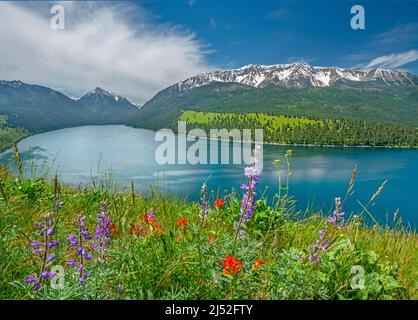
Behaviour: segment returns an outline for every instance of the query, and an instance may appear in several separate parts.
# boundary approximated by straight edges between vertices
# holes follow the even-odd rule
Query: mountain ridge
[[[295,64],[265,66],[257,65],[248,65],[238,69],[203,73],[174,84],[160,91],[144,104],[129,122],[131,126],[152,129],[170,128],[175,129],[177,120],[183,110],[195,111],[248,113],[253,112],[292,116],[304,116],[313,118],[356,119],[401,123],[418,127],[418,76],[407,72],[381,69],[363,71],[333,67],[313,67],[301,63]]]
[[[0,80],[0,114],[7,117],[9,125],[23,128],[31,132],[39,132],[52,130],[66,127],[93,124],[117,124],[124,123],[132,115],[138,111],[138,107],[131,103],[126,98],[114,94],[98,87],[76,100],[58,91],[45,86],[34,84],[28,84],[18,80],[6,81],[8,80]]]
[[[418,76],[414,74],[403,71],[398,71],[380,68],[367,71],[347,68],[333,67],[325,67],[311,66],[306,63],[295,63],[291,64],[285,64],[265,65],[251,64],[235,69],[202,73],[184,80],[174,85],[181,91],[187,90],[206,85],[215,82],[226,82],[243,84],[258,88],[262,88],[268,85],[281,86],[291,88],[322,87],[327,87],[332,85],[339,80],[346,80],[363,82],[381,80],[388,85],[407,86],[418,86]]]

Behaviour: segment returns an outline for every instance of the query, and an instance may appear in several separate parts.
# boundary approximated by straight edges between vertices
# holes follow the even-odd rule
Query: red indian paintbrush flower
[[[215,209],[220,209],[224,207],[224,199],[220,198],[216,200],[214,205]]]
[[[111,223],[110,226],[111,233],[116,233],[118,229],[118,228],[115,224]]]
[[[188,224],[188,220],[184,218],[179,219],[177,220],[177,224],[180,226],[186,226]]]
[[[223,273],[228,275],[229,274],[235,274],[239,273],[242,268],[242,262],[232,256],[227,256],[223,261]]]
[[[252,268],[252,270],[255,270],[259,268],[263,263],[263,261],[260,257],[255,263]]]

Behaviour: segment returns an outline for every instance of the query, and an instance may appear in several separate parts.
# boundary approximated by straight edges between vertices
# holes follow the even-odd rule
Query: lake
[[[25,175],[29,175],[36,165],[38,172],[47,169],[50,174],[57,173],[63,182],[74,185],[88,184],[105,176],[119,189],[129,189],[132,180],[140,192],[147,192],[152,184],[163,191],[167,191],[192,200],[198,199],[201,185],[208,179],[208,189],[223,195],[224,190],[238,187],[246,181],[243,172],[244,165],[159,165],[155,160],[155,151],[160,142],[155,142],[155,132],[118,125],[88,126],[71,128],[40,134],[26,138],[17,145],[25,162]],[[270,199],[277,190],[278,170],[272,165],[275,158],[284,161],[284,153],[289,149],[294,150],[291,160],[292,172],[290,184],[290,193],[297,201],[297,209],[304,209],[309,205],[317,210],[322,208],[325,214],[331,211],[336,196],[344,197],[349,183],[354,165],[358,165],[358,175],[353,194],[344,205],[346,213],[362,211],[359,202],[366,204],[384,180],[388,181],[383,191],[369,209],[379,221],[384,223],[387,215],[391,223],[394,212],[398,209],[405,225],[409,225],[415,228],[418,224],[418,207],[416,203],[418,198],[418,151],[404,149],[321,147],[295,147],[264,145],[264,160],[263,171],[258,189],[259,195],[263,193]],[[12,163],[12,153],[7,151],[0,155],[0,163]],[[216,141],[206,141],[212,149],[218,146]],[[282,168],[282,178],[285,179],[285,168]]]

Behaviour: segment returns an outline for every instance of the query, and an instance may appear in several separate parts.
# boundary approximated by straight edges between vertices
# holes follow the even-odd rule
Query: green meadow
[[[48,178],[46,174],[35,177],[24,177],[18,152],[15,152],[19,173],[13,175],[7,166],[0,169],[0,299],[7,299],[383,299],[417,299],[418,269],[418,238],[415,231],[404,228],[395,214],[386,225],[365,225],[364,218],[373,215],[367,203],[362,212],[344,214],[344,200],[355,190],[356,168],[351,181],[347,181],[347,194],[336,200],[336,212],[327,216],[309,209],[302,213],[294,209],[295,200],[288,196],[291,173],[291,152],[287,152],[285,164],[276,163],[277,169],[282,165],[288,173],[286,181],[278,181],[276,198],[271,203],[256,196],[252,219],[242,226],[243,237],[237,231],[237,222],[241,221],[244,195],[247,191],[238,188],[243,183],[252,184],[245,175],[237,184],[237,188],[216,196],[202,185],[201,202],[188,202],[162,193],[152,188],[147,196],[140,194],[132,187],[131,192],[114,192],[100,182],[77,188],[61,184],[58,177]],[[384,184],[370,198],[370,203],[379,200]]]

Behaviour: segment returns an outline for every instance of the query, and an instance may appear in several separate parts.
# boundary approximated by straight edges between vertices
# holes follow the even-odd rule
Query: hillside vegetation
[[[18,128],[12,128],[8,126],[6,118],[2,116],[0,116],[0,152],[4,151],[5,150],[11,146],[14,142],[19,140],[25,137],[29,134],[26,130]]]
[[[264,129],[264,142],[268,143],[289,144],[318,145],[371,146],[402,146],[411,147],[418,146],[418,133],[417,129],[401,124],[382,123],[370,121],[343,119],[332,119],[316,120],[303,117],[294,117],[276,116],[260,113],[213,113],[205,112],[185,111],[180,115],[180,120],[186,121],[189,126],[188,130],[195,128],[202,128],[208,135],[211,129],[220,129],[224,128],[230,130],[236,128],[241,129]]]
[[[171,128],[177,127],[177,121],[183,110],[224,113],[264,113],[281,116],[306,117],[312,119],[352,119],[403,124],[418,128],[418,87],[390,87],[383,89],[357,89],[334,86],[323,88],[302,88],[298,89],[268,86],[264,88],[255,88],[244,85],[232,83],[213,83],[208,85],[180,92],[177,87],[170,87],[160,92],[144,105],[142,109],[128,122],[133,126],[152,129]]]
[[[370,206],[366,204],[363,211],[353,215],[344,214],[344,197],[335,199],[335,211],[327,216],[309,211],[304,216],[294,211],[294,200],[287,195],[289,180],[278,186],[278,193],[271,205],[257,195],[257,181],[264,178],[254,170],[246,170],[246,176],[236,183],[242,189],[223,193],[216,200],[204,185],[201,190],[202,198],[199,203],[190,203],[161,194],[154,189],[149,197],[134,192],[112,193],[102,183],[76,188],[61,186],[57,177],[50,181],[45,176],[24,178],[21,170],[17,176],[12,176],[7,168],[0,168],[0,299],[7,299],[417,299],[418,262],[417,233],[402,228],[396,215],[389,226],[374,226],[367,228],[362,223],[362,216],[370,213]],[[286,154],[288,166],[284,168],[291,177],[290,159],[293,153],[289,150]],[[348,196],[355,189],[355,170],[347,191]],[[383,186],[371,197],[369,204],[376,201]]]

